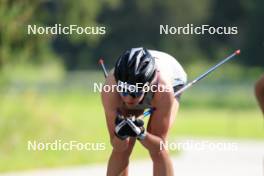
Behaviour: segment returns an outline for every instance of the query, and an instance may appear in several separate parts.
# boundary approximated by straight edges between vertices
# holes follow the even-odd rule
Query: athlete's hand
[[[146,134],[145,131],[144,125],[144,121],[140,119],[131,118],[127,118],[126,120],[129,127],[129,131],[128,135],[132,137],[136,137],[141,140],[143,140],[144,139]]]
[[[142,139],[144,137],[145,133],[144,125],[144,121],[140,119],[135,119],[135,117],[130,117],[126,118],[120,115],[118,115],[115,120],[116,127],[115,128],[115,134],[119,139],[123,140],[129,137],[137,137],[140,139]]]
[[[117,115],[116,119],[115,120],[115,134],[119,139],[124,140],[129,137],[128,132],[127,134],[128,128],[128,126],[125,118],[123,117],[125,116]]]

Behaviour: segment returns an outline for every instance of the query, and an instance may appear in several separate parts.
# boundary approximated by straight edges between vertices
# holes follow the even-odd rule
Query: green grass
[[[219,109],[194,109],[184,108],[181,109],[174,126],[172,129],[171,134],[177,136],[187,135],[188,136],[197,136],[227,137],[236,138],[253,139],[264,140],[264,122],[261,117],[261,113],[256,109],[247,110]]]
[[[22,170],[26,169],[72,165],[86,164],[100,162],[106,163],[111,151],[105,119],[100,100],[99,94],[91,93],[83,87],[73,87],[62,89],[47,89],[43,90],[38,88],[29,86],[28,88],[19,90],[7,89],[0,94],[0,171]],[[175,123],[170,132],[170,139],[174,139],[181,136],[234,138],[245,139],[264,140],[263,119],[261,113],[257,106],[254,96],[252,87],[253,83],[230,84],[226,83],[212,84],[205,81],[204,84],[198,84],[187,93],[182,96],[181,103],[181,107]],[[85,143],[87,142],[100,143],[102,142],[106,144],[106,150],[100,151],[27,151],[27,140],[36,140],[40,142],[52,142],[55,140],[60,140],[67,142],[73,140]],[[142,146],[137,144],[132,158],[140,158],[149,156],[147,152]]]

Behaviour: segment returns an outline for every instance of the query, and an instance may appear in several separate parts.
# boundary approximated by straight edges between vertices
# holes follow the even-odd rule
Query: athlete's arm
[[[104,89],[101,94],[102,102],[104,109],[107,125],[108,130],[111,142],[111,146],[112,145],[114,150],[125,150],[128,146],[129,139],[121,140],[114,134],[115,126],[115,122],[117,107],[119,103],[117,96],[118,96],[116,92],[114,91],[105,92]],[[105,85],[113,85],[115,82],[113,75],[109,75],[106,80]]]
[[[169,129],[171,126],[175,118],[176,113],[172,112],[176,112],[178,107],[178,103],[175,99],[172,92],[163,92],[161,93],[159,92],[156,98],[157,102],[155,104],[156,109],[153,113],[151,117],[151,119],[148,125],[148,129],[146,135],[146,137],[140,142],[151,152],[159,152],[160,150],[160,146],[161,142],[165,143]]]
[[[255,93],[259,104],[264,115],[264,74],[257,82],[255,86]]]

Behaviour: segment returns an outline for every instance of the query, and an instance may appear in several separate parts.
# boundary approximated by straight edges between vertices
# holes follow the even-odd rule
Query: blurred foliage
[[[51,26],[57,23],[63,26],[74,24],[81,26],[94,25],[100,25],[95,21],[101,9],[105,3],[105,5],[113,6],[118,2],[117,0],[103,1],[89,0],[91,1],[81,1],[77,3],[73,1],[57,0],[53,1],[45,0],[27,0],[23,1],[15,0],[2,0],[0,3],[0,17],[1,21],[0,28],[0,51],[1,55],[0,60],[0,67],[1,71],[6,65],[12,64],[11,65],[27,63],[32,63],[38,65],[40,65],[51,60],[56,60],[65,64],[66,68],[71,69],[75,68],[76,69],[90,61],[86,58],[91,58],[91,52],[96,46],[96,42],[97,44],[100,38],[96,35],[90,35],[89,37],[85,35],[45,35],[27,35],[27,24],[42,26]]]
[[[175,56],[184,66],[188,65],[196,60],[213,60],[238,48],[242,48],[242,54],[241,59],[246,66],[263,66],[264,62],[263,58],[264,34],[262,31],[264,27],[264,23],[261,22],[264,16],[263,8],[264,4],[264,0],[256,0],[252,1],[240,0],[231,1],[225,0],[203,0],[199,1],[189,0],[184,1],[176,0],[168,0],[164,1],[152,0],[138,1],[140,0],[129,0],[125,1],[115,0],[91,0],[87,1],[83,0],[76,1],[58,0],[0,0],[0,17],[1,21],[0,28],[0,70],[9,65],[28,63],[39,65],[54,60],[58,63],[63,64],[67,70],[71,70],[92,68],[96,67],[98,57],[105,56],[107,64],[113,65],[117,57],[127,48],[138,46],[143,46],[167,52]],[[215,26],[238,26],[239,30],[239,35],[159,35],[159,24],[165,24],[176,26],[185,26],[187,23],[197,25],[207,24]],[[106,26],[106,35],[78,35],[74,34],[70,35],[27,35],[27,24],[35,24],[41,26],[52,26],[59,23],[63,26],[74,24],[81,26]]]
[[[197,24],[202,23],[209,13],[208,9],[210,6],[210,1],[206,0],[199,1],[199,5],[194,5],[192,0],[183,1],[175,0],[161,1],[157,1],[147,0],[143,2],[141,1],[127,0],[129,1],[123,1],[118,8],[106,9],[100,14],[99,20],[106,25],[111,26],[111,31],[103,40],[96,53],[100,53],[113,63],[123,50],[137,46],[143,46],[167,52],[173,55],[182,62],[189,62],[198,58],[201,54],[197,47],[197,39],[191,35],[160,35],[159,32],[160,25],[164,25],[168,24],[172,26],[178,26],[185,25],[188,23],[192,23]]]
[[[39,4],[35,1],[14,1],[2,0],[0,5],[1,25],[0,29],[1,41],[0,50],[1,48],[0,66],[1,70],[2,68],[9,64],[13,64],[27,61],[34,62],[37,60],[43,60],[43,54],[48,54],[52,52],[47,51],[43,46],[49,40],[44,38],[40,36],[32,37],[28,37],[26,32],[24,29],[24,25],[30,22],[34,16],[36,9]]]
[[[254,1],[238,0],[231,1],[225,0],[214,0],[212,6],[212,14],[209,18],[207,22],[214,26],[238,26],[239,31],[238,35],[228,35],[224,36],[220,35],[210,35],[206,36],[200,40],[201,47],[204,53],[208,53],[206,55],[212,58],[217,56],[224,51],[232,49],[240,48],[242,52],[241,59],[244,65],[249,66],[257,66],[264,67],[264,55],[262,51],[264,48],[264,35],[263,31],[264,25],[263,21],[264,15],[263,6],[264,8],[264,0],[252,0]]]

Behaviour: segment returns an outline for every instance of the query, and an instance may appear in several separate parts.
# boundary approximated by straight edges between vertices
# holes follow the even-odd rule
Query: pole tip
[[[240,49],[239,49],[235,51],[236,55],[239,55],[240,53]]]
[[[104,62],[102,58],[100,58],[98,62],[99,64],[103,64],[103,62]]]

